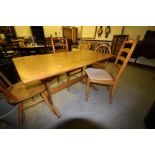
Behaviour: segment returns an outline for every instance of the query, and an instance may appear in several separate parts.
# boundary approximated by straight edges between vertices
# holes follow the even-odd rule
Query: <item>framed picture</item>
[[[90,39],[94,39],[96,35],[97,26],[81,26],[81,38]]]

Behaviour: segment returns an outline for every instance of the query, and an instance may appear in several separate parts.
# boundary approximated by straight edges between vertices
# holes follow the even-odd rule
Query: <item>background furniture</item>
[[[110,46],[111,46],[111,41],[107,41],[97,40],[89,40],[82,39],[78,40],[78,45],[74,45],[71,47],[76,48],[78,48],[79,45],[88,44],[90,44],[91,45],[90,50],[93,50],[93,52],[96,48],[97,47],[102,44],[105,43]]]
[[[63,37],[66,37],[68,41],[68,50],[71,51],[72,45],[76,45],[77,43],[77,37],[78,29],[75,27],[65,26],[61,27],[63,28]]]
[[[67,39],[72,41],[72,44],[75,44],[77,40],[77,35],[78,29],[76,27],[64,26],[63,27],[63,37],[66,37]]]
[[[31,26],[31,29],[32,35],[35,39],[35,41],[37,44],[41,44],[45,42],[45,38],[44,33],[43,26]]]
[[[129,59],[135,48],[139,38],[139,35],[136,40],[124,41],[124,42],[113,65],[112,66],[111,71],[108,72],[102,69],[98,69],[90,68],[86,69],[86,72],[88,76],[86,82],[86,101],[88,100],[89,94],[90,83],[95,83],[105,85],[107,85],[111,87],[110,89],[110,93],[109,102],[112,103],[112,99],[114,95],[114,94],[117,84],[118,81],[126,66]],[[130,48],[127,48],[126,45],[130,45]]]
[[[7,43],[7,44],[11,44],[11,39],[16,39],[17,38],[16,33],[14,27],[15,26],[0,26],[0,34],[4,34],[5,40]]]
[[[129,35],[114,35],[113,38],[111,48],[112,54],[113,54],[117,56],[120,49],[124,41],[128,39]]]
[[[51,37],[51,42],[54,54],[56,52],[68,52],[68,42],[67,38],[63,37]]]
[[[151,67],[151,60],[152,62],[152,66],[154,65],[155,67],[155,31],[152,31],[148,30],[145,35],[143,40],[138,43],[132,55],[132,59],[133,58],[135,59],[135,63],[140,63],[146,65],[150,65]],[[154,59],[154,64],[152,60]]]
[[[11,49],[18,46],[14,45],[15,44],[9,44],[5,41],[7,40],[1,39],[0,40],[0,45],[1,57],[3,53],[3,59],[11,59],[13,57],[17,56],[17,53],[16,52],[18,51]]]

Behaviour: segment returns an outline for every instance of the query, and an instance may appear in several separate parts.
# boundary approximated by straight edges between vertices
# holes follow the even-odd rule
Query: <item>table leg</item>
[[[57,114],[56,115],[59,119],[61,116],[60,112],[59,111],[53,103],[52,96],[51,97],[50,87],[48,83],[47,81],[45,84],[47,92],[47,99],[45,94],[44,98],[46,101],[51,110],[55,113],[53,114]]]

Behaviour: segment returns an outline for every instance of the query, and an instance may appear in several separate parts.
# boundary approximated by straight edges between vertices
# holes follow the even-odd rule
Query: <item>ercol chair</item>
[[[104,85],[110,86],[110,93],[109,102],[112,103],[112,99],[114,95],[114,93],[116,89],[117,83],[125,68],[127,64],[127,63],[131,56],[134,50],[139,39],[139,35],[135,40],[131,40],[127,41],[127,40],[124,41],[122,46],[110,71],[111,72],[107,72],[107,71],[103,69],[99,69],[91,68],[86,69],[87,78],[86,79],[86,101],[88,101],[90,85],[90,83],[94,83]]]
[[[76,51],[85,50],[90,50],[91,46],[91,43],[83,43],[79,44],[77,49],[74,48],[72,51]],[[80,73],[82,74],[80,75],[83,75],[84,69],[84,67],[68,72],[67,74],[68,78],[68,82],[70,80],[71,76],[74,76]],[[69,91],[69,88],[68,89]]]
[[[56,38],[52,37],[51,38],[51,42],[54,54],[56,52],[68,52],[69,51],[68,48],[68,43],[67,38],[59,37],[54,37]],[[58,84],[60,80],[60,76],[66,74],[67,74],[67,79],[69,82],[71,75],[76,74],[78,73],[74,73],[77,71],[75,70],[71,70],[73,71],[70,71],[66,73],[62,73],[61,75],[57,76],[58,82]],[[83,70],[81,72],[84,70],[80,69]],[[69,88],[68,89],[69,91]]]
[[[90,50],[91,46],[91,43],[86,43],[85,44],[81,44],[77,47],[81,50]]]
[[[91,46],[91,43],[81,43],[75,48],[73,45],[72,51],[86,50],[90,50]]]
[[[28,108],[34,105],[43,101],[49,106],[50,106],[50,104],[47,98],[47,93],[45,93],[45,86],[39,82],[34,82],[33,84],[25,85],[21,82],[19,82],[15,84],[12,84],[0,71],[0,92],[2,92],[5,96],[6,100],[7,98],[8,103],[15,105],[18,105],[18,115],[19,127],[22,128],[23,120],[23,111]],[[34,99],[34,97],[37,95],[41,95],[42,98],[39,100]],[[23,103],[26,101],[30,99],[32,99],[33,102]]]
[[[46,49],[47,53],[51,53],[49,52],[53,49],[51,43],[51,37],[46,37],[45,40],[44,44],[45,44]]]
[[[66,37],[51,37],[51,41],[53,52],[53,53],[62,52],[68,52],[68,41]],[[57,76],[58,84],[60,80],[60,76],[64,74],[66,73],[64,73],[62,74]]]
[[[51,41],[52,47],[54,53],[57,52],[68,52],[68,42],[67,38],[59,37],[51,37]]]
[[[103,43],[103,44],[100,45],[96,47],[95,51],[98,52],[104,53],[111,54],[111,50],[109,46],[109,45]],[[95,68],[104,69],[106,66],[108,62],[108,58],[107,60],[102,61],[94,63],[93,65],[92,63],[92,67]]]

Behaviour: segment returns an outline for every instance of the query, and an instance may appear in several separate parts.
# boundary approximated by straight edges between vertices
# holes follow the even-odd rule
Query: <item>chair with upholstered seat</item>
[[[99,69],[91,68],[86,69],[86,73],[88,77],[87,76],[86,83],[86,102],[88,99],[89,95],[89,91],[90,83],[94,83],[103,85],[110,86],[110,93],[109,102],[112,103],[112,99],[114,95],[114,93],[116,89],[117,83],[125,68],[129,59],[131,56],[134,50],[139,39],[139,35],[135,40],[128,40],[130,41],[125,40],[119,52],[113,65],[112,66],[111,70],[109,72],[103,69]]]
[[[0,92],[2,92],[5,96],[6,100],[7,98],[8,103],[15,105],[18,105],[18,113],[19,127],[22,127],[23,121],[23,110],[24,110],[34,105],[43,101],[43,99],[48,106],[50,104],[47,98],[47,94],[45,92],[46,89],[44,85],[40,82],[36,82],[26,85],[25,85],[21,82],[19,82],[15,84],[11,84],[11,83],[0,71]],[[41,95],[42,98],[38,100],[36,100],[33,98],[37,95]],[[24,102],[30,99],[32,99],[33,102],[27,103]]]
[[[100,44],[100,45],[96,47],[95,51],[97,52],[111,54],[111,50],[109,46],[110,45],[108,45],[104,43],[102,44]],[[92,65],[93,68],[97,68],[104,69],[106,66],[108,62],[108,59],[103,61],[97,62],[93,64]]]

